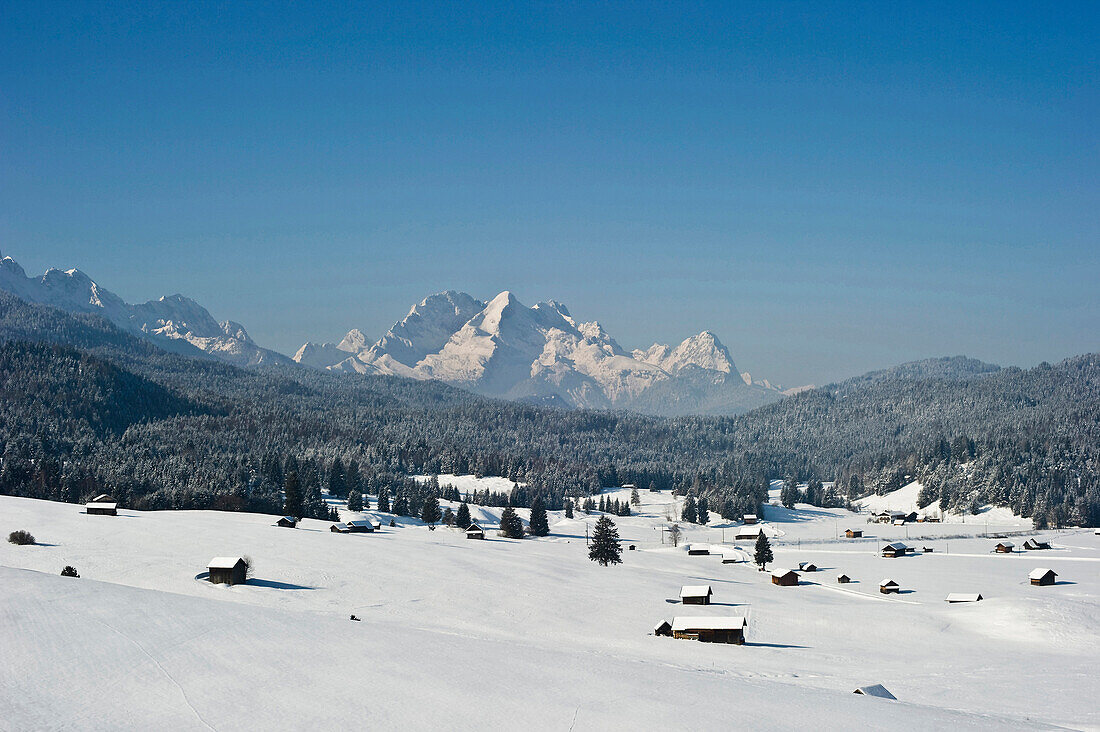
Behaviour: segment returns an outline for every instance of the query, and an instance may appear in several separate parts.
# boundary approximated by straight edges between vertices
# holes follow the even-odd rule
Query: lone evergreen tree
[[[709,505],[707,500],[705,497],[701,497],[697,504],[697,520],[699,524],[706,525],[709,521]]]
[[[640,506],[640,496],[638,491],[636,487],[632,489],[630,501],[632,505],[636,506]]]
[[[619,534],[613,521],[606,514],[597,520],[589,550],[589,558],[603,566],[621,563],[621,554],[622,550],[619,544]]]
[[[434,495],[429,494],[424,500],[420,514],[421,521],[430,526],[434,526],[441,518],[441,512],[438,498]]]
[[[754,555],[754,561],[763,571],[766,567],[766,564],[774,560],[773,553],[768,539],[762,531],[756,541]]]
[[[388,489],[384,485],[379,488],[377,501],[378,505],[377,507],[379,512],[390,512],[391,509]]]
[[[297,518],[301,518],[303,514],[302,507],[302,495],[297,471],[293,468],[287,471],[284,484],[284,491],[285,495],[284,504],[284,514]]]
[[[574,513],[573,502],[567,498],[564,505],[565,517],[569,519],[574,518]]]
[[[500,525],[500,531],[505,538],[522,539],[524,535],[524,531],[522,521],[516,513],[513,508],[509,506],[504,509],[501,516]]]
[[[350,489],[347,500],[347,506],[348,510],[358,512],[363,510],[362,494],[357,486]]]
[[[456,525],[460,528],[464,530],[468,528],[472,522],[468,503],[464,502],[459,507],[456,517]]]
[[[541,495],[535,497],[531,508],[530,523],[530,534],[537,536],[545,536],[549,534],[549,530],[547,514],[544,501]]]

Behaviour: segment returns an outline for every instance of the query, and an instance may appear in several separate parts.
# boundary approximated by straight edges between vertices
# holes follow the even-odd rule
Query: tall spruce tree
[[[424,499],[420,513],[420,518],[422,522],[431,526],[439,522],[442,516],[438,498],[434,494],[429,494]]]
[[[632,488],[630,501],[632,505],[636,506],[640,506],[640,497],[637,487]]]
[[[386,485],[380,486],[378,491],[377,506],[378,511],[386,513],[390,512],[391,508],[389,496],[389,492]]]
[[[456,525],[460,528],[464,530],[468,528],[472,522],[468,503],[464,502],[459,507],[456,517]]]
[[[697,504],[697,520],[699,524],[706,525],[709,521],[709,505],[706,497],[700,497]]]
[[[537,536],[545,536],[549,534],[549,528],[546,508],[542,496],[538,494],[535,498],[531,508],[530,522],[529,526],[531,534]]]
[[[698,516],[696,500],[694,496],[689,494],[686,498],[683,505],[681,516],[681,520],[690,523],[696,523],[698,519]]]
[[[524,531],[522,521],[511,506],[504,508],[501,516],[500,525],[500,530],[503,536],[514,539],[522,539],[524,536]]]
[[[296,469],[292,468],[286,472],[284,483],[284,514],[300,519],[303,515],[302,504],[302,494],[298,474]]]
[[[363,510],[363,504],[362,495],[358,486],[349,489],[347,503],[348,510],[358,512]]]
[[[774,558],[770,542],[762,530],[758,535],[755,546],[754,555],[754,561],[762,570],[766,568],[766,564],[774,560]]]
[[[619,544],[619,535],[616,527],[611,518],[605,515],[600,517],[597,521],[589,549],[589,558],[603,566],[621,563],[621,554],[622,550]]]
[[[343,464],[340,458],[336,457],[333,462],[329,472],[328,481],[328,491],[330,495],[335,497],[342,496],[347,494],[348,488],[345,478],[345,474]]]
[[[573,503],[570,499],[566,499],[564,504],[565,518],[570,519],[574,518],[574,510]]]

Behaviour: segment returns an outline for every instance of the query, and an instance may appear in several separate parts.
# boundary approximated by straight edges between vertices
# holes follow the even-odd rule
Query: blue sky
[[[204,303],[216,317],[241,321],[260,344],[291,352],[305,340],[337,340],[352,326],[374,338],[429,292],[457,288],[485,298],[509,288],[528,304],[553,297],[582,319],[599,319],[627,348],[671,341],[710,328],[726,343],[740,368],[786,384],[826,381],[907,360],[961,353],[1004,364],[1033,365],[1100,348],[1100,94],[1098,90],[1100,11],[1095,3],[931,3],[479,4],[331,8],[319,3],[34,3],[0,1],[0,248],[33,272],[76,265],[131,302],[180,291]]]

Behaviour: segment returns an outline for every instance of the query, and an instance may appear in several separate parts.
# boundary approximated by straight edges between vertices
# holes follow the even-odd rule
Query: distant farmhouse
[[[675,639],[688,639],[711,643],[743,644],[745,640],[744,635],[744,630],[747,625],[747,619],[742,616],[731,616],[727,617],[675,617],[671,625],[672,634]]]
[[[208,562],[209,578],[210,583],[232,585],[245,583],[248,565],[243,557],[215,557]]]
[[[690,585],[688,586],[682,586],[680,592],[680,600],[684,604],[709,605],[713,594],[712,589],[710,585]]]
[[[994,550],[997,553],[1012,553],[1015,545],[1011,542],[1005,541],[999,543],[995,545]]]
[[[846,538],[863,538],[863,531],[861,530],[848,528],[845,532]]]
[[[800,562],[798,566],[800,571],[807,572],[814,572],[818,571],[818,567],[814,563],[810,562]]]
[[[1045,568],[1036,568],[1029,573],[1030,584],[1037,586],[1046,586],[1056,584],[1056,579],[1057,575],[1053,570]]]
[[[909,553],[910,547],[901,542],[893,542],[883,547],[882,552],[882,558],[891,558],[902,557]]]
[[[900,586],[896,581],[887,578],[881,581],[879,586],[881,594],[900,594]]]
[[[842,584],[851,583],[851,578],[846,574],[841,573],[837,577],[837,582]]]
[[[1033,538],[1025,541],[1022,547],[1026,550],[1046,550],[1050,549],[1050,544],[1047,542],[1043,542]]]
[[[780,586],[798,586],[799,576],[795,571],[788,569],[775,569],[771,574],[771,580],[772,584]]]

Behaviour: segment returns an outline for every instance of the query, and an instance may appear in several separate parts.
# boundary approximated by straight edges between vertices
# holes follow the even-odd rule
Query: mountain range
[[[777,400],[800,389],[787,390],[738,371],[728,349],[716,335],[706,330],[674,346],[655,344],[646,349],[626,350],[596,321],[580,322],[562,304],[552,300],[527,308],[508,290],[485,302],[462,292],[448,291],[428,296],[373,344],[360,330],[352,329],[338,344],[306,342],[292,358],[255,344],[243,326],[230,320],[218,322],[202,305],[178,293],[140,304],[129,304],[78,269],[53,269],[31,278],[13,258],[0,258],[0,288],[28,301],[71,312],[97,314],[125,330],[180,354],[211,357],[242,367],[295,366],[353,374],[393,375],[422,380],[436,380],[487,396],[572,408],[617,408],[658,415],[737,414]]]

